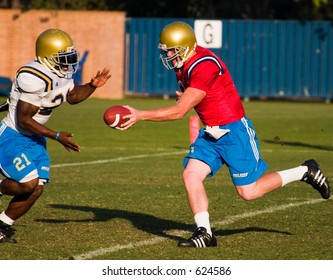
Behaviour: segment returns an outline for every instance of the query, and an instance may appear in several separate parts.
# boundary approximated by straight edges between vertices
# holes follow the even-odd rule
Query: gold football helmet
[[[36,42],[36,57],[38,61],[60,77],[71,77],[76,71],[78,67],[79,60],[77,51],[71,38],[67,33],[61,30],[57,29],[48,29],[39,35]]]
[[[164,27],[160,34],[160,41],[158,47],[161,51],[160,58],[164,66],[168,69],[181,68],[186,60],[190,57],[195,50],[197,44],[196,37],[194,31],[191,26],[186,23],[182,22],[174,22]],[[168,55],[169,50],[174,52],[172,56]]]

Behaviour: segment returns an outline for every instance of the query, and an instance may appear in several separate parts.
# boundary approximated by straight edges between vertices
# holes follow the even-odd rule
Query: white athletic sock
[[[0,215],[0,220],[6,224],[11,225],[9,226],[14,225],[12,224],[16,221],[14,220],[13,220],[5,214],[4,210]]]
[[[277,172],[280,176],[282,180],[282,186],[294,181],[299,181],[303,178],[304,174],[308,171],[308,167],[306,166],[300,166],[298,167],[281,171]]]
[[[210,224],[209,219],[209,213],[206,211],[202,212],[201,212],[194,215],[194,219],[197,226],[198,227],[202,227],[206,228],[208,235],[209,233],[212,237],[212,233]]]

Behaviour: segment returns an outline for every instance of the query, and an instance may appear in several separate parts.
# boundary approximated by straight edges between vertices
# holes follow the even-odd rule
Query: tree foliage
[[[16,1],[7,1],[9,9],[16,2],[23,10],[32,9],[51,9],[74,10],[102,10],[125,11],[128,17],[142,17],[177,18],[242,19],[288,19],[311,20],[333,20],[333,0],[223,0],[144,0],[127,0],[123,1],[115,0],[53,0],[49,1],[39,0],[18,0]]]

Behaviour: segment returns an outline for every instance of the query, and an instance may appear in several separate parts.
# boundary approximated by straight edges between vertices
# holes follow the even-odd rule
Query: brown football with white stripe
[[[114,106],[112,106],[107,109],[106,110],[104,114],[104,122],[110,127],[115,129],[120,127],[120,125],[127,121],[127,119],[123,119],[123,116],[130,114],[130,111],[126,108],[124,106],[116,105]]]

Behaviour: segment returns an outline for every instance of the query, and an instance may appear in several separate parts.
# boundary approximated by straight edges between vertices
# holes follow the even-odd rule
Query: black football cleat
[[[12,230],[10,226],[6,224],[1,221],[0,222],[0,243],[13,243],[13,244],[17,243],[16,239],[12,238]]]
[[[306,166],[308,167],[308,171],[306,172],[301,180],[309,184],[320,193],[323,199],[329,199],[330,195],[330,187],[329,183],[327,179],[324,175],[319,168],[319,164],[313,159],[309,159],[311,160],[306,160],[302,165],[302,166]]]
[[[197,230],[193,233],[192,237],[186,240],[181,241],[178,243],[178,247],[213,247],[217,246],[217,241],[214,235],[212,235],[208,234],[206,228],[202,227],[200,227],[196,229]]]

